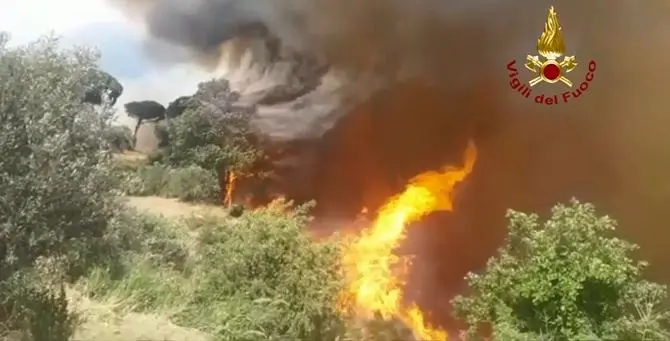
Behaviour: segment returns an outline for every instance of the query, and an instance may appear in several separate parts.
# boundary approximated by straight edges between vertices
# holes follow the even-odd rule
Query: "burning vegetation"
[[[471,141],[464,154],[464,165],[460,168],[445,165],[442,170],[422,173],[413,178],[402,193],[390,199],[378,212],[371,226],[363,230],[353,243],[345,252],[343,259],[346,279],[349,284],[349,291],[344,295],[349,295],[356,311],[364,317],[371,318],[376,314],[387,320],[394,318],[399,320],[412,329],[417,340],[445,341],[447,337],[446,332],[428,325],[421,309],[413,302],[406,303],[405,286],[412,261],[405,257],[399,257],[395,254],[396,250],[406,239],[407,229],[426,215],[438,211],[453,211],[453,195],[455,186],[469,175],[473,169],[476,158],[476,147]]]
[[[137,118],[158,118],[170,140],[159,163],[131,170],[147,173],[157,186],[145,181],[125,181],[146,195],[159,194],[187,200],[205,198],[230,207],[228,214],[215,221],[195,221],[200,239],[160,231],[166,223],[117,214],[116,180],[101,153],[103,130],[93,106],[80,103],[87,61],[55,51],[54,44],[13,50],[0,35],[0,66],[10,78],[1,83],[8,98],[0,103],[8,124],[2,125],[6,160],[0,161],[5,187],[0,253],[1,282],[32,268],[45,257],[66,260],[67,271],[86,273],[84,264],[102,262],[93,274],[105,283],[85,286],[113,294],[136,289],[126,281],[147,283],[126,296],[134,306],[179,307],[179,320],[215,333],[221,340],[265,339],[342,340],[349,326],[340,311],[352,311],[363,321],[375,317],[402,322],[418,339],[452,340],[465,320],[475,336],[497,335],[496,340],[535,340],[558,334],[557,340],[609,338],[667,340],[667,308],[658,314],[666,289],[641,280],[644,267],[628,257],[634,246],[609,236],[615,222],[574,200],[569,206],[554,204],[575,197],[595,203],[621,223],[621,233],[642,246],[639,255],[655,266],[647,272],[659,279],[668,281],[669,241],[660,223],[668,221],[669,123],[661,69],[667,62],[657,43],[669,37],[658,18],[667,12],[662,2],[600,1],[569,1],[561,5],[563,33],[582,68],[591,57],[598,61],[598,73],[589,80],[589,93],[561,106],[535,106],[510,97],[503,69],[508,60],[530,53],[546,8],[537,1],[239,0],[114,0],[140,4],[150,37],[168,44],[156,56],[171,57],[171,43],[192,52],[192,60],[212,69],[217,79],[202,83],[195,95],[179,98],[166,108],[146,101],[129,105]],[[122,91],[108,81],[83,100],[95,104]],[[278,203],[244,212],[239,203],[258,208],[277,196],[300,203],[316,200],[315,210]],[[351,243],[315,243],[305,228],[319,237],[344,229]],[[105,270],[125,271],[123,281]],[[62,294],[55,312],[65,312]],[[458,322],[451,314],[460,302]],[[0,311],[17,307],[11,300]],[[110,264],[110,257],[129,264]],[[451,300],[466,291],[470,297]]]
[[[237,202],[259,207],[279,195],[298,202],[317,201],[311,228],[330,232],[350,228],[363,206],[378,214],[374,224],[360,231],[359,242],[345,258],[361,267],[375,263],[380,273],[400,276],[369,282],[359,275],[376,272],[355,267],[349,272],[355,305],[368,313],[376,311],[414,326],[420,318],[403,300],[414,301],[441,326],[453,324],[449,299],[463,290],[463,277],[471,270],[481,268],[504,239],[506,209],[545,212],[555,203],[574,196],[598,203],[637,230],[623,232],[650,246],[641,252],[655,264],[670,264],[670,258],[659,245],[655,221],[670,218],[664,206],[670,190],[661,190],[656,181],[670,165],[663,151],[669,118],[660,105],[640,104],[640,98],[662,98],[652,66],[664,62],[652,45],[633,38],[645,34],[660,35],[648,25],[629,16],[633,5],[622,1],[569,2],[559,7],[566,40],[584,68],[591,57],[599,61],[597,74],[589,88],[589,94],[572,103],[558,107],[533,106],[510,98],[504,67],[509,60],[532,52],[546,11],[544,3],[504,1],[492,5],[489,1],[453,2],[333,1],[295,2],[192,0],[192,6],[179,6],[173,1],[118,1],[142,4],[151,36],[192,50],[194,61],[226,66],[215,73],[227,79],[236,95],[225,99],[234,106],[249,108],[250,128],[268,156],[261,167],[271,171],[267,177],[245,177],[239,170],[222,174],[221,199],[227,206]],[[468,140],[477,142],[478,168],[468,179],[468,189],[459,195],[459,209],[446,215],[441,201],[423,211],[404,211],[405,200],[420,192],[410,178],[446,164],[456,164]],[[393,254],[399,246],[416,256],[412,272],[393,273],[403,261]],[[392,287],[386,298],[376,293],[364,294],[371,284],[374,290]],[[406,225],[419,220],[423,227],[405,235]],[[651,16],[660,10],[651,6],[639,11]],[[647,62],[640,66],[637,55],[644,52]],[[596,21],[592,13],[608,13]],[[654,274],[667,278],[663,270]],[[375,244],[380,237],[387,244]]]

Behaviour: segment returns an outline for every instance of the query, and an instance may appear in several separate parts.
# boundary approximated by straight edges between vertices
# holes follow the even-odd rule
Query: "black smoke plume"
[[[355,215],[363,205],[373,210],[415,173],[459,160],[468,138],[474,138],[481,153],[474,174],[462,190],[454,214],[430,217],[421,229],[414,229],[408,251],[418,253],[412,285],[420,287],[425,296],[417,297],[442,323],[448,321],[448,298],[461,288],[464,272],[478,269],[494,251],[505,232],[504,212],[508,208],[546,213],[553,203],[575,197],[596,203],[604,212],[619,220],[622,235],[643,246],[639,255],[652,263],[651,274],[658,279],[669,280],[670,240],[665,224],[669,221],[670,175],[670,119],[665,102],[668,29],[669,6],[663,1],[602,0],[549,2],[532,0],[245,0],[235,1],[211,0],[125,2],[123,6],[143,15],[154,38],[192,49],[197,61],[220,62],[228,66],[225,75],[250,103],[258,103],[268,92],[296,80],[297,87],[310,84],[291,96],[258,107],[258,128],[292,154],[277,161],[277,190],[294,197],[316,198],[321,222]],[[568,50],[581,65],[569,76],[578,83],[583,79],[589,59],[597,62],[595,77],[588,90],[579,99],[551,106],[537,104],[510,90],[506,66],[514,57],[522,74],[526,54],[535,54],[535,42],[542,31],[548,7],[555,4]],[[533,92],[561,93],[564,88],[539,86]]]

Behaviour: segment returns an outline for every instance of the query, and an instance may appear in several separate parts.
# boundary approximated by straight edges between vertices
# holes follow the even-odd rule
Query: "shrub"
[[[217,202],[219,195],[219,190],[218,181],[215,175],[211,172],[196,166],[191,166],[183,168],[170,170],[167,182],[167,195],[179,198],[181,200],[189,202],[199,201],[210,202]]]
[[[243,173],[248,173],[261,157],[261,152],[256,146],[250,130],[250,122],[252,117],[253,109],[233,106],[239,95],[231,90],[228,83],[224,78],[201,83],[196,94],[188,99],[189,104],[179,110],[184,110],[182,114],[175,118],[167,120],[165,128],[159,126],[158,133],[162,149],[151,157],[151,163],[161,163],[172,168],[180,168],[196,166],[209,171],[219,180],[217,187],[221,193],[226,187],[226,177],[228,172]]]
[[[157,122],[156,122],[154,130],[155,130],[155,135],[158,141],[158,149],[162,149],[170,145],[168,126],[168,120],[162,120]]]
[[[163,136],[162,140],[168,140],[169,144],[166,149],[165,162],[174,167],[183,167],[193,165],[219,173],[225,169],[238,170],[247,169],[259,156],[259,152],[252,143],[249,124],[252,116],[250,109],[239,108],[233,106],[239,95],[231,90],[228,81],[220,79],[201,83],[193,99],[194,105],[177,118],[167,121],[167,136]]]
[[[195,261],[188,249],[189,239],[187,232],[170,219],[139,212],[132,208],[113,218],[108,236],[108,245],[114,245],[115,254],[109,254],[117,261],[112,264],[102,264],[91,271],[87,277],[78,283],[79,289],[90,296],[100,299],[108,297],[128,303],[137,311],[150,311],[160,309],[178,309],[179,305],[187,303],[188,299],[182,296],[189,292],[188,277],[193,270]]]
[[[0,320],[12,327],[26,318],[30,322],[28,328],[37,340],[63,340],[68,337],[70,330],[64,294],[53,294],[47,285],[38,281],[23,283],[15,281],[32,272],[38,259],[55,260],[54,266],[61,268],[71,277],[80,276],[103,256],[99,251],[108,229],[108,222],[118,208],[115,190],[116,182],[110,167],[111,161],[106,138],[113,116],[108,107],[80,103],[87,85],[86,81],[87,73],[96,68],[94,54],[84,49],[62,49],[55,38],[47,37],[26,46],[8,48],[8,36],[0,34],[0,149],[0,270],[0,284],[3,288],[0,299]]]
[[[182,320],[197,320],[208,326],[224,340],[293,339],[298,340],[333,340],[342,332],[343,321],[335,308],[336,299],[344,286],[339,274],[340,245],[334,242],[314,243],[303,231],[307,218],[305,214],[307,206],[299,207],[294,211],[286,204],[251,212],[236,220],[208,219],[191,222],[200,226],[201,233],[199,253],[201,262],[198,272],[204,276],[198,280],[199,284],[193,295],[193,305],[182,314]]]
[[[217,178],[212,172],[196,166],[190,166],[182,168],[171,168],[161,165],[151,165],[138,168],[132,171],[124,172],[122,183],[122,188],[125,194],[129,195],[144,196],[149,196],[153,195],[174,198],[189,202],[217,202],[219,195],[219,187]]]
[[[111,113],[107,110],[79,102],[84,89],[81,83],[87,70],[95,67],[92,55],[82,50],[63,50],[58,47],[58,41],[52,38],[45,38],[29,46],[10,49],[0,43],[0,93],[3,99],[0,103],[0,156],[0,189],[0,228],[4,231],[0,235],[0,280],[9,276],[16,270],[31,266],[37,257],[68,253],[80,259],[94,254],[95,241],[105,233],[108,221],[115,211],[114,189],[116,184],[110,165],[110,155],[104,151],[106,144],[104,137],[112,119]]]
[[[108,144],[110,149],[115,152],[119,152],[133,149],[135,144],[132,131],[126,126],[112,126],[106,133],[105,138]]]
[[[237,218],[243,215],[245,209],[243,205],[239,204],[235,204],[231,206],[229,210],[229,215],[232,217]]]
[[[633,261],[629,255],[637,246],[609,235],[615,228],[615,222],[611,218],[597,216],[593,206],[573,200],[570,205],[558,205],[554,207],[551,218],[541,225],[538,216],[509,211],[510,231],[506,243],[500,250],[498,256],[490,260],[482,274],[470,274],[467,278],[471,291],[467,296],[457,297],[454,302],[458,316],[464,319],[470,326],[468,340],[483,339],[483,326],[489,326],[495,340],[667,340],[670,335],[666,328],[670,314],[662,309],[666,296],[666,287],[641,279],[644,264]]]
[[[110,223],[107,245],[114,245],[114,250],[120,250],[119,257],[130,255],[140,255],[152,265],[159,267],[168,267],[180,270],[184,268],[188,258],[188,251],[184,242],[184,237],[179,234],[179,230],[170,219],[139,212],[133,209],[127,209],[112,219]]]
[[[68,303],[63,284],[57,289],[47,286],[42,286],[35,283],[35,276],[31,276],[25,270],[20,273],[16,273],[11,278],[0,283],[0,307],[4,307],[3,316],[10,316],[2,322],[7,324],[0,323],[0,333],[18,329],[23,331],[21,340],[46,341],[68,341],[73,334],[76,323],[75,315],[68,310]]]
[[[115,280],[105,269],[98,269],[83,284],[91,294],[114,297],[139,310],[165,309],[177,314],[172,316],[174,321],[215,334],[219,340],[334,340],[343,334],[344,320],[335,309],[335,303],[343,287],[339,274],[340,243],[334,242],[314,243],[303,231],[307,219],[305,206],[293,209],[285,203],[266,209],[250,212],[237,219],[209,216],[188,218],[183,221],[185,226],[165,225],[147,217],[128,216],[126,222],[118,221],[113,225],[126,226],[118,236],[125,248],[134,250],[125,258],[125,277]],[[191,236],[197,236],[190,255],[176,258],[187,257],[188,265],[181,268],[165,266],[173,260],[152,261],[150,254],[175,254],[178,248],[170,245],[185,245]],[[173,238],[175,231],[189,232]],[[138,242],[153,236],[159,240]],[[153,231],[154,227],[165,230],[161,232]]]

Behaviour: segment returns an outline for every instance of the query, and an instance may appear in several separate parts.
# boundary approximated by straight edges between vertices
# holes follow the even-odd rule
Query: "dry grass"
[[[120,311],[113,302],[102,303],[90,300],[76,291],[69,290],[68,295],[71,307],[79,316],[81,323],[75,333],[74,340],[109,341],[145,341],[149,340],[190,341],[207,341],[212,339],[206,334],[194,329],[177,326],[172,323],[165,317],[153,314],[144,314]]]

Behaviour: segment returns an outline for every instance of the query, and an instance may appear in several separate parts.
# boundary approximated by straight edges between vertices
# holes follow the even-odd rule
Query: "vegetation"
[[[260,157],[260,153],[255,147],[251,138],[249,123],[251,118],[251,113],[250,109],[232,107],[238,94],[230,89],[228,82],[224,79],[208,81],[201,84],[193,99],[200,104],[188,109],[176,119],[169,120],[167,124],[167,131],[169,144],[165,151],[163,160],[164,164],[174,167],[183,167],[195,165],[219,174],[228,170],[235,171],[242,171],[248,169]]]
[[[642,273],[645,264],[633,261],[630,254],[637,246],[609,235],[615,228],[615,222],[608,217],[597,216],[593,206],[573,201],[568,205],[556,205],[550,219],[541,225],[537,215],[509,211],[510,230],[507,242],[500,250],[498,256],[489,261],[483,274],[469,274],[468,281],[472,291],[469,296],[457,297],[454,302],[459,316],[465,319],[470,327],[470,340],[482,335],[482,326],[488,326],[495,340],[670,340],[667,328],[670,314],[663,306],[666,296],[666,287],[643,280]]]
[[[68,302],[68,290],[76,290],[95,300],[114,301],[117,308],[146,313],[161,313],[180,325],[196,328],[219,340],[242,341],[293,339],[310,341],[361,340],[392,340],[407,332],[374,320],[366,329],[365,339],[358,329],[362,325],[336,309],[336,302],[344,287],[339,261],[343,244],[335,239],[316,243],[304,232],[310,205],[296,206],[280,201],[266,208],[247,210],[235,205],[228,216],[195,216],[169,220],[123,207],[119,195],[163,195],[189,201],[215,199],[220,190],[219,176],[226,171],[244,172],[260,157],[249,132],[250,111],[231,106],[236,95],[223,79],[203,83],[182,113],[164,123],[167,146],[147,163],[120,163],[111,152],[125,149],[131,132],[112,126],[113,116],[108,104],[81,103],[89,76],[97,67],[94,55],[85,49],[63,50],[55,38],[45,38],[26,47],[8,48],[6,36],[0,36],[0,265],[0,338],[18,331],[21,340],[62,341],[71,339],[80,319]],[[537,216],[510,211],[510,232],[507,242],[482,273],[468,276],[469,292],[453,301],[459,317],[469,324],[470,341],[490,335],[499,340],[667,340],[666,288],[642,279],[643,264],[632,261],[633,245],[610,235],[615,225],[612,219],[596,215],[592,205],[575,202],[556,206],[549,220],[541,224]]]
[[[126,195],[143,196],[148,196],[155,195],[172,198],[178,198],[181,200],[189,202],[204,202],[217,203],[220,191],[219,186],[219,182],[215,174],[209,171],[194,165],[178,168],[170,168],[163,165],[146,165],[136,168],[132,168],[126,173],[126,177],[123,181],[122,188]]]
[[[126,126],[113,126],[106,132],[105,137],[110,148],[114,152],[121,152],[130,150],[134,149],[135,139],[131,130]]]
[[[228,171],[243,172],[251,168],[261,155],[251,138],[249,123],[251,112],[247,109],[231,107],[237,94],[230,90],[227,80],[221,79],[202,83],[193,98],[189,98],[190,103],[200,103],[187,106],[182,114],[161,124],[157,129],[163,148],[150,157],[151,165],[138,167],[125,173],[124,191],[128,194],[145,196],[154,195],[178,198],[187,201],[216,202],[226,182],[222,181]]]
[[[268,340],[289,339],[312,340],[333,340],[343,327],[342,320],[335,310],[335,300],[342,287],[338,272],[339,243],[314,243],[302,232],[307,218],[305,207],[291,208],[284,203],[273,207],[255,211],[238,219],[213,217],[189,218],[180,223],[188,227],[181,231],[198,231],[196,238],[175,234],[176,229],[164,229],[174,223],[154,218],[133,219],[143,222],[132,227],[133,234],[143,241],[135,243],[135,249],[126,258],[125,273],[121,280],[114,279],[104,267],[97,270],[83,284],[90,294],[112,297],[128,302],[141,311],[170,311],[179,308],[172,318],[182,324],[199,328],[217,336],[221,340]],[[192,244],[191,253],[185,247]]]
[[[82,97],[82,102],[98,105],[106,104],[113,107],[117,100],[123,93],[123,87],[117,79],[111,75],[103,71],[96,67],[92,68],[89,68],[85,76],[82,80],[82,84],[86,86],[85,91]]]
[[[104,137],[112,118],[108,109],[81,103],[80,99],[85,90],[83,83],[88,71],[96,67],[91,53],[84,50],[58,50],[57,39],[45,38],[27,47],[7,48],[7,36],[1,36],[0,41],[0,155],[0,248],[0,319],[8,328],[24,323],[48,327],[33,318],[43,316],[33,309],[52,305],[61,307],[51,309],[56,314],[64,314],[65,310],[60,296],[47,293],[45,287],[27,279],[39,259],[56,259],[67,275],[73,277],[83,274],[88,266],[104,257],[99,251],[110,220],[118,210],[115,195],[116,182],[110,168],[111,160]],[[69,327],[58,328],[65,339]],[[48,323],[69,321],[59,316]]]

